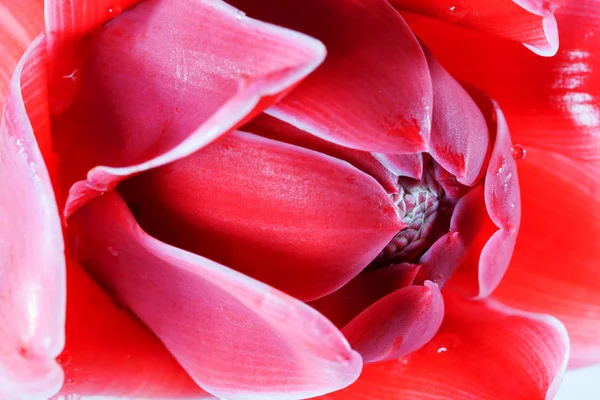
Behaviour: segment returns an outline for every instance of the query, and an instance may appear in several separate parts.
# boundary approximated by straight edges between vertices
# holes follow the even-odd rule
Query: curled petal
[[[432,89],[424,55],[415,37],[398,13],[384,0],[309,0],[285,2],[278,0],[231,0],[230,2],[254,17],[306,33],[322,41],[327,47],[328,55],[324,63],[284,100],[265,112],[292,124],[305,131],[337,144],[365,151],[397,153],[410,153],[424,150],[428,141],[431,122]]]
[[[427,281],[424,286],[412,285],[398,290],[386,296],[367,308],[344,327],[342,331],[354,349],[360,353],[365,363],[383,361],[392,359],[409,354],[419,349],[431,340],[441,325],[444,313],[443,300],[437,284]]]
[[[329,295],[308,303],[323,314],[339,328],[343,327],[364,310],[383,297],[397,290],[412,284],[419,269],[419,265],[403,263],[361,273],[341,288]]]
[[[304,300],[312,300],[330,293],[342,286],[366,267],[404,226],[390,197],[375,180],[347,163],[307,149],[238,131],[229,134],[186,159],[145,173],[124,183],[122,190],[142,227],[161,240],[217,261],[274,286]]]
[[[182,398],[207,399],[213,397],[201,389],[185,372],[154,334],[127,310],[120,306],[88,276],[81,266],[68,259],[67,274],[68,284],[67,303],[66,342],[64,350],[57,359],[64,371],[66,380],[58,396],[74,397],[87,396],[98,396],[148,398],[158,396],[162,398],[177,399]]]
[[[404,176],[419,180],[421,179],[423,172],[423,157],[421,153],[413,154],[395,154],[373,153],[373,156],[390,171],[398,176]]]
[[[321,43],[304,35],[248,18],[231,6],[216,0],[199,2],[190,0],[176,1],[150,0],[139,4],[106,24],[80,44],[81,63],[70,64],[70,72],[65,72],[59,85],[50,89],[55,103],[53,125],[53,145],[64,164],[65,174],[78,183],[71,188],[65,212],[67,216],[99,193],[109,190],[126,177],[185,157],[243,122],[279,99],[284,92],[316,68],[325,57],[325,49]],[[71,97],[57,100],[54,96],[72,93]],[[178,28],[173,30],[171,21],[177,21]]]
[[[47,97],[44,90],[46,86],[46,52],[44,39],[39,38],[27,52],[17,67],[6,100],[0,132],[0,298],[0,397],[13,395],[28,398],[46,398],[56,393],[62,384],[63,372],[53,359],[62,351],[64,343],[65,300],[65,265],[63,240],[60,221],[52,187],[40,148],[49,138]],[[36,141],[36,134],[41,142],[39,147]]]
[[[215,396],[229,398],[307,398],[342,388],[354,381],[360,374],[362,363],[359,355],[353,351],[337,328],[316,311],[300,301],[260,282],[210,260],[160,242],[142,231],[117,192],[109,192],[80,209],[72,218],[70,226],[79,241],[77,257],[98,281],[139,317],[161,340],[182,366],[199,385]]]
[[[493,301],[470,301],[445,292],[445,318],[437,335],[423,348],[401,359],[365,366],[360,378],[348,388],[320,398],[352,400],[433,399],[448,398],[460,400],[484,399],[549,400],[553,398],[564,374],[569,353],[569,340],[564,326],[553,317],[519,311]]]
[[[454,0],[389,0],[392,4],[401,9],[414,12],[465,27],[519,42],[538,55],[547,56],[555,55],[559,46],[559,41],[557,25],[554,13],[557,5],[548,0],[503,0],[482,2],[478,0],[462,0],[458,2]]]

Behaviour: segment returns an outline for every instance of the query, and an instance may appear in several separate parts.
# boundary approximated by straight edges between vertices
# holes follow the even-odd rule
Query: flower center
[[[402,216],[403,221],[407,226],[396,234],[387,246],[380,253],[373,263],[378,266],[382,266],[405,262],[411,262],[423,253],[433,240],[437,229],[440,214],[446,214],[440,211],[440,205],[444,197],[444,191],[435,179],[432,172],[428,171],[420,182],[407,178],[399,178],[399,193],[391,195]]]

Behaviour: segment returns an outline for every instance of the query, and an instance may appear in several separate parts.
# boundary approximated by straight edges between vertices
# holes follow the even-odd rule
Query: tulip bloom
[[[6,97],[0,135],[0,235],[0,396],[20,399],[94,395],[173,398],[328,398],[332,399],[461,398],[552,399],[569,361],[575,367],[600,361],[598,275],[597,270],[599,225],[590,210],[597,210],[598,82],[592,73],[598,50],[597,0],[563,3],[560,52],[554,5],[544,0],[463,1],[460,5],[441,0],[244,0],[46,1],[44,33],[32,40],[41,27],[39,2],[2,1],[0,11],[11,55],[2,67],[14,72]],[[32,39],[19,64],[13,64]]]

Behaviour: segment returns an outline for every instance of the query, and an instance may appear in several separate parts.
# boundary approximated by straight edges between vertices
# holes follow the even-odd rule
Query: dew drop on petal
[[[441,347],[437,349],[437,353],[440,354],[447,351],[448,349],[445,347]]]
[[[526,151],[524,147],[520,145],[516,144],[512,146],[511,146],[510,150],[512,158],[516,160],[522,160],[526,155]]]
[[[122,9],[119,5],[115,5],[110,7],[109,6],[108,12],[109,16],[113,18],[117,16],[121,13]]]
[[[72,355],[70,351],[66,350],[65,350],[58,356],[56,360],[61,366],[65,366],[69,364],[70,363],[72,359]]]
[[[68,384],[72,384],[71,385],[75,383],[76,381],[74,377],[69,377],[64,381]]]

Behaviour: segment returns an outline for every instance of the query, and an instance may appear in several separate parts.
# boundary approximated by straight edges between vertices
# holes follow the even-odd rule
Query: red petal
[[[61,369],[53,360],[60,352],[64,343],[65,295],[65,278],[63,240],[59,216],[50,181],[35,134],[43,141],[49,137],[47,104],[44,89],[46,84],[45,51],[45,41],[39,40],[29,50],[19,64],[12,81],[6,101],[0,134],[0,269],[0,396],[47,397],[56,393],[62,384],[63,376]]]
[[[446,317],[436,337],[422,349],[402,359],[378,364],[366,365],[358,381],[348,388],[321,398],[328,399],[392,400],[397,399],[512,399],[516,400],[551,399],[557,390],[566,366],[569,350],[568,337],[562,324],[552,317],[520,312],[490,301],[467,301],[455,296],[446,296]]]
[[[432,127],[429,152],[442,167],[457,177],[458,182],[468,185],[473,185],[479,176],[488,153],[489,143],[489,135],[486,121],[477,105],[470,96],[457,81],[453,79],[436,60],[429,50],[424,48],[432,80],[434,97]]]
[[[328,55],[323,65],[283,101],[266,112],[322,138],[344,146],[367,151],[397,153],[424,151],[429,138],[432,100],[431,84],[423,52],[411,31],[395,10],[384,0],[361,1],[333,0],[305,0],[297,2],[283,2],[279,0],[234,0],[229,1],[254,17],[306,33],[323,41],[328,50]]]
[[[85,41],[85,48],[78,51],[89,56],[79,64],[65,65],[61,84],[52,88],[52,95],[63,95],[76,90],[72,98],[53,98],[58,115],[53,120],[55,147],[73,181],[82,178],[90,167],[86,181],[79,181],[71,190],[66,210],[67,216],[98,193],[112,188],[125,177],[187,156],[274,102],[288,89],[317,67],[325,55],[324,46],[312,38],[244,17],[242,13],[222,2],[201,2],[186,0],[177,2],[150,0],[140,4],[111,21]],[[197,21],[201,21],[205,31],[198,31]],[[173,30],[172,21],[177,21],[178,30]],[[70,106],[65,112],[63,102]]]
[[[398,178],[395,174],[385,167],[370,153],[352,149],[338,145],[303,131],[293,126],[278,119],[262,113],[260,116],[254,119],[248,124],[241,128],[242,130],[277,140],[314,150],[348,162],[359,169],[375,178],[384,188],[389,193],[396,193],[398,190]]]
[[[600,362],[600,271],[597,264],[600,259],[600,203],[598,196],[598,179],[600,168],[590,167],[556,154],[550,154],[531,148],[526,159],[520,163],[520,176],[524,189],[522,202],[524,211],[522,228],[511,266],[497,292],[497,296],[504,302],[530,310],[549,313],[558,317],[565,323],[572,341],[572,354],[571,365],[579,366]]]
[[[43,5],[43,0],[23,0],[19,1],[9,0],[0,0],[0,53],[3,57],[0,61],[0,110],[2,110],[4,102],[4,97],[8,89],[11,75],[16,67],[19,60],[27,47],[33,40],[44,28]]]
[[[470,249],[467,261],[458,270],[453,283],[458,283],[467,294],[481,298],[489,296],[500,282],[508,266],[511,259],[520,223],[521,211],[519,187],[515,161],[511,154],[511,144],[510,135],[503,115],[497,104],[493,102],[496,125],[495,142],[489,162],[484,185],[484,194],[486,210],[493,225],[486,221],[485,217],[474,245]]]
[[[315,396],[345,387],[356,379],[360,372],[362,363],[358,354],[351,350],[341,333],[328,321],[309,306],[262,283],[212,261],[165,244],[145,234],[139,227],[116,192],[110,192],[96,199],[73,216],[71,226],[76,225],[80,244],[78,257],[93,275],[144,322],[154,332],[197,383],[215,396],[230,398],[302,398]]]
[[[444,313],[444,307],[442,297],[437,285],[428,281],[422,286],[410,286],[400,289],[376,302],[361,313],[343,328],[343,332],[353,348],[361,354],[365,363],[389,360],[412,353],[420,348],[431,340],[441,325]]]
[[[399,8],[417,13],[479,31],[523,43],[528,48],[539,55],[551,56],[557,53],[559,43],[557,25],[553,13],[558,6],[547,0],[498,0],[494,1],[462,0],[458,3],[454,0],[389,0],[392,4]]]
[[[373,153],[373,156],[390,171],[399,176],[404,176],[419,180],[421,179],[423,172],[423,158],[422,154],[395,154]]]
[[[67,271],[68,282],[66,340],[65,350],[58,358],[67,378],[59,396],[94,396],[155,397],[174,399],[181,398],[213,398],[195,384],[155,336],[129,312],[118,306],[75,262],[70,262]]]
[[[404,263],[379,269],[363,272],[341,288],[329,295],[309,303],[313,307],[330,319],[335,325],[341,328],[372,304],[389,294],[413,283],[415,276],[419,269],[418,265]]]
[[[143,227],[161,240],[212,259],[274,286],[304,300],[312,300],[332,292],[348,282],[371,262],[403,226],[391,198],[374,179],[344,162],[316,152],[242,132],[234,132],[187,158],[141,175],[125,183],[123,191],[128,201],[139,209],[138,219]]]

